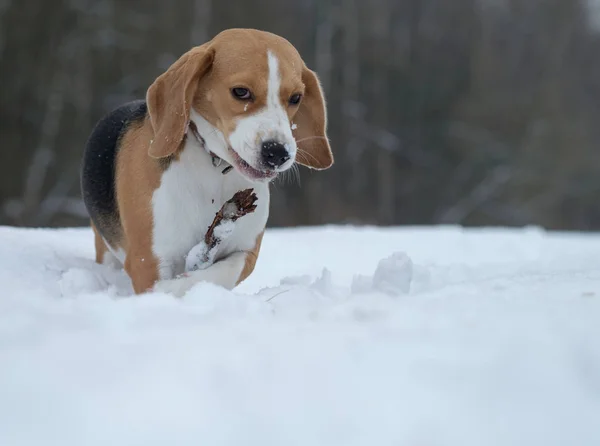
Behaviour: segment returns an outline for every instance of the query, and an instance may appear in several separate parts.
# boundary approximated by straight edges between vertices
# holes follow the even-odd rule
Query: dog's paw
[[[188,272],[209,268],[214,262],[214,258],[216,253],[216,246],[212,248],[212,249],[208,247],[204,241],[202,241],[192,248],[186,257],[185,266],[185,271]]]

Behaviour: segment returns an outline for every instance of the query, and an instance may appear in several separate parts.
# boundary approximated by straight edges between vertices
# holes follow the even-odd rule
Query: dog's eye
[[[289,102],[290,105],[298,105],[300,102],[302,98],[302,95],[300,94],[295,94],[290,97]]]
[[[230,90],[232,91],[232,95],[237,99],[242,100],[248,100],[252,98],[252,96],[250,90],[246,88],[241,87],[237,87]]]

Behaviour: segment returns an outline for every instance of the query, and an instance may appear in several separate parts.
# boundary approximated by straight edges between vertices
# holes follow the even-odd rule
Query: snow
[[[579,445],[600,445],[600,235],[548,233],[539,229],[383,228],[322,227],[267,231],[255,273],[234,292],[200,283],[181,299],[157,293],[133,297],[126,274],[93,263],[93,237],[88,229],[36,230],[0,228],[0,381],[0,445],[296,445]]]

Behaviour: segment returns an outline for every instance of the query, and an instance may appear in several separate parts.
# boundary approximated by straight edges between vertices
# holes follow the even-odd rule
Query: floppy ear
[[[326,134],[327,120],[325,100],[316,73],[304,66],[302,78],[305,88],[304,96],[297,112],[293,119],[294,126],[293,133],[298,145],[298,151],[296,157],[298,163],[310,168],[322,170],[330,167],[333,163],[333,155]]]
[[[203,45],[192,49],[179,58],[167,71],[157,78],[147,91],[146,100],[154,135],[148,151],[149,155],[154,158],[164,158],[174,153],[179,147],[184,138],[190,118],[190,109],[200,80],[210,68],[215,52],[206,45]]]

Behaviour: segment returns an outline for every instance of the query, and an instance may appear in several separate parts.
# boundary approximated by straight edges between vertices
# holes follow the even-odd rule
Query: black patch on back
[[[147,106],[144,99],[127,103],[114,110],[101,119],[96,125],[87,141],[83,158],[80,177],[83,200],[92,221],[102,236],[109,241],[113,241],[120,237],[121,225],[115,191],[115,165],[120,143],[120,139],[130,124],[144,120],[147,114]]]

